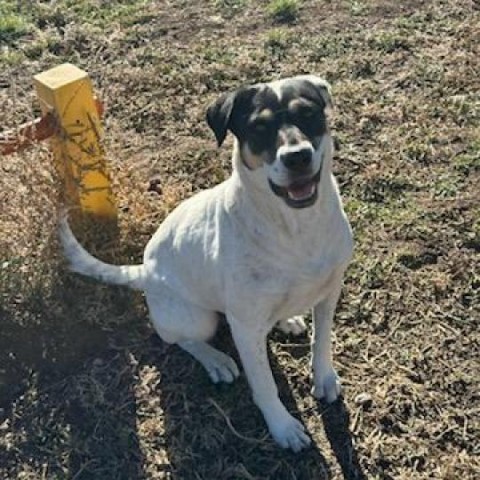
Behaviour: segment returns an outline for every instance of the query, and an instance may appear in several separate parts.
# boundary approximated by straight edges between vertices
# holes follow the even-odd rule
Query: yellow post
[[[92,85],[87,73],[71,64],[64,64],[34,76],[34,81],[37,93],[40,100],[43,114],[52,113],[56,121],[56,132],[52,139],[52,146],[57,167],[65,185],[65,200],[68,206],[79,207],[82,214],[89,216],[100,217],[110,220],[116,220],[117,212],[104,157],[103,132],[93,93]]]

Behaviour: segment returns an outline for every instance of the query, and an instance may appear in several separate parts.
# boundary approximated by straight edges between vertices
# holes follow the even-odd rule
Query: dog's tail
[[[75,272],[84,275],[92,277],[104,282],[119,285],[124,285],[136,289],[144,290],[145,280],[144,265],[128,265],[118,266],[105,263],[94,257],[83,248],[75,237],[68,223],[67,216],[63,215],[60,219],[59,224],[59,234],[64,253],[70,264],[70,269]]]

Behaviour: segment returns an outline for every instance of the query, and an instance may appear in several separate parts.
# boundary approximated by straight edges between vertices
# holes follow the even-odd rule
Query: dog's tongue
[[[288,187],[287,190],[289,197],[294,200],[303,200],[310,197],[314,193],[315,185],[313,182],[309,182],[299,185],[293,185]]]

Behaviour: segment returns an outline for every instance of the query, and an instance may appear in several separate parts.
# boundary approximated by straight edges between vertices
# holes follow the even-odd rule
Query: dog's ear
[[[222,94],[207,110],[207,122],[209,126],[215,134],[217,140],[218,146],[222,145],[229,130],[238,137],[243,132],[245,120],[247,118],[252,107],[252,102],[257,90],[255,87],[243,87],[233,92]]]
[[[333,109],[333,102],[330,84],[324,79],[318,76],[314,75],[308,75],[307,80],[314,86],[319,96],[320,95],[324,102],[327,109]]]
[[[209,127],[213,130],[219,147],[223,144],[227,134],[227,132],[230,127],[231,118],[235,102],[236,92],[231,93],[227,93],[220,96],[207,110],[207,114],[206,116]]]

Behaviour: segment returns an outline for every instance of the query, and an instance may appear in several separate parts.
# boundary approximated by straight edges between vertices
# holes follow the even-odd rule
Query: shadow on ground
[[[334,479],[329,463],[320,449],[315,445],[297,454],[280,449],[270,437],[261,414],[254,404],[244,375],[231,385],[212,385],[201,366],[177,347],[162,348],[162,342],[153,335],[150,341],[148,359],[141,360],[150,368],[156,368],[161,372],[157,388],[163,420],[164,447],[172,469],[173,478],[185,480],[219,478],[223,480],[254,479]],[[326,435],[346,480],[365,479],[358,462],[349,427],[349,415],[342,400],[321,411]],[[290,412],[298,417],[298,409],[286,378],[274,355],[270,355],[272,366],[282,399]],[[217,339],[222,349],[239,361],[228,332],[224,329]]]
[[[345,480],[367,480],[360,465],[350,429],[350,415],[342,397],[336,402],[328,406],[323,412],[322,419],[326,436],[329,442],[337,461],[341,468]]]
[[[141,480],[145,478],[174,478],[179,480],[221,478],[222,479],[334,479],[330,462],[316,444],[297,455],[278,448],[267,432],[264,420],[254,404],[244,374],[232,385],[212,385],[202,367],[178,347],[166,345],[148,329],[145,321],[110,332],[92,324],[73,324],[60,327],[57,320],[22,328],[6,310],[1,311],[3,330],[0,342],[2,389],[0,390],[3,441],[0,441],[0,463],[8,478],[38,478],[39,473],[49,478]],[[322,420],[326,438],[346,480],[364,479],[349,428],[349,414],[343,400],[327,406],[320,403],[316,406]],[[298,408],[285,374],[273,353],[269,356],[283,402],[299,418]],[[239,361],[227,328],[222,328],[216,340],[221,348]],[[124,292],[114,292],[118,309],[129,310],[132,318],[136,314]],[[68,307],[73,292],[64,286],[60,294]],[[37,303],[26,308],[47,311],[35,295],[31,301]],[[122,306],[118,307],[118,299],[123,294]]]
[[[124,479],[139,480],[144,478],[144,459],[140,449],[136,425],[137,412],[134,388],[137,375],[137,367],[128,350],[115,348],[115,337],[127,335],[120,331],[113,334],[92,323],[71,321],[69,316],[51,309],[53,299],[60,300],[72,316],[79,313],[69,302],[75,298],[74,283],[69,290],[67,281],[46,300],[42,300],[41,292],[32,292],[30,298],[23,298],[18,310],[38,313],[37,322],[22,326],[16,311],[8,307],[0,310],[2,325],[0,337],[0,429],[0,475],[4,478],[27,478]],[[126,299],[122,308],[130,308]],[[61,321],[69,317],[68,325]]]
[[[342,400],[332,405],[313,404],[317,416],[321,417],[328,442],[313,446],[298,454],[280,449],[270,437],[261,414],[254,404],[244,375],[231,385],[213,385],[200,365],[178,347],[165,345],[152,331],[142,311],[135,307],[132,293],[120,288],[104,287],[66,274],[45,298],[43,290],[34,291],[15,309],[11,304],[1,309],[2,327],[0,338],[0,406],[2,435],[0,439],[0,473],[9,478],[32,478],[119,479],[140,480],[145,478],[206,479],[334,479],[332,451],[346,480],[363,479],[349,428],[349,414]],[[271,364],[282,399],[290,412],[299,417],[299,409],[284,371],[275,354],[270,353]],[[228,329],[225,325],[213,341],[240,363]],[[121,316],[123,324],[108,326],[86,320],[85,313],[95,311],[101,316],[104,308],[112,318]],[[37,321],[22,324],[21,311],[34,315]],[[306,336],[300,349],[302,356],[309,347]],[[95,310],[90,302],[103,304]]]

